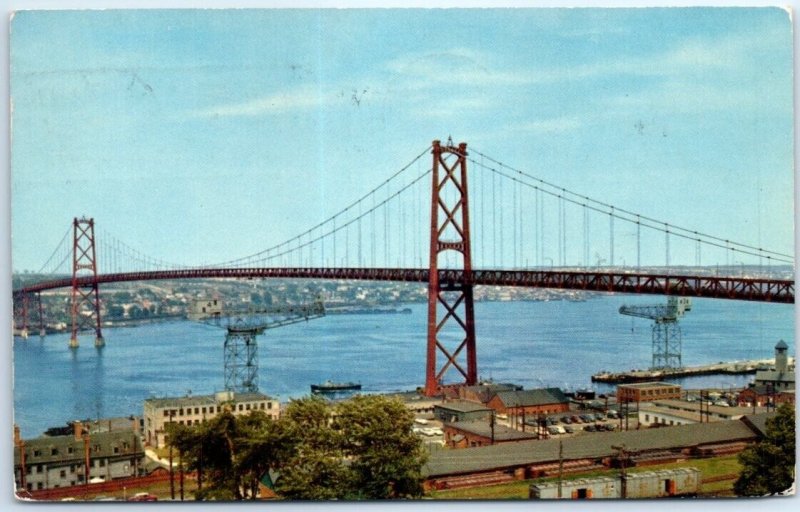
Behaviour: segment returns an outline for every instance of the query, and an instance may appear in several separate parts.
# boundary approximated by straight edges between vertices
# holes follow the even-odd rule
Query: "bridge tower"
[[[446,388],[462,385],[474,385],[477,381],[476,343],[474,317],[473,285],[466,158],[467,143],[460,143],[456,148],[450,139],[443,147],[438,139],[433,141],[432,189],[431,204],[427,339],[426,379],[424,392],[428,397],[444,392]],[[463,271],[461,279],[439,274],[439,255],[446,251],[460,252]],[[463,378],[461,382],[444,383],[445,374],[452,369],[457,370]],[[437,364],[438,353],[443,354],[442,365]]]
[[[40,292],[32,293],[23,292],[19,293],[13,293],[13,310],[15,334],[24,339],[28,338],[29,332],[33,325],[38,325],[39,329],[39,333],[41,337],[45,337],[45,322],[43,306],[41,300],[41,296]],[[31,318],[32,312],[35,316]]]
[[[74,218],[73,225],[73,261],[71,307],[71,314],[72,326],[69,346],[75,348],[79,346],[77,336],[79,331],[87,329],[94,329],[96,334],[95,346],[101,347],[105,344],[101,331],[101,319],[97,277],[97,270],[93,219]],[[79,283],[78,279],[83,277],[92,277],[89,283]]]

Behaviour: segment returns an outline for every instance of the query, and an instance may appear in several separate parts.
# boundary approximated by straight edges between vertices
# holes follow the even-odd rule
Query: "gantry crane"
[[[258,351],[257,336],[266,330],[323,317],[325,313],[323,302],[319,299],[310,304],[275,306],[256,308],[224,308],[222,300],[216,299],[195,301],[188,315],[190,319],[210,325],[227,329],[224,345],[224,368],[225,390],[237,392],[258,392]]]
[[[691,300],[687,297],[669,297],[666,305],[642,305],[632,306],[624,305],[620,307],[619,312],[624,315],[645,318],[653,320],[652,333],[652,369],[682,368],[681,352],[682,335],[678,320],[687,312],[691,310]]]

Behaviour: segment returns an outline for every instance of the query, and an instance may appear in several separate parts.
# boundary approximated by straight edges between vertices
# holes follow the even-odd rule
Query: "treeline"
[[[414,498],[422,496],[422,468],[426,454],[418,437],[412,433],[413,416],[399,400],[378,396],[361,396],[332,405],[317,396],[291,401],[279,420],[273,420],[259,410],[245,416],[235,416],[227,411],[207,422],[191,426],[171,424],[169,438],[187,470],[197,471],[198,487],[194,497],[199,500],[234,500],[257,499],[260,482],[271,486],[280,498],[296,500],[348,500]]]

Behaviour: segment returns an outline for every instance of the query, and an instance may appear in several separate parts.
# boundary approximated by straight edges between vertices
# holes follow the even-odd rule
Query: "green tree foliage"
[[[399,401],[377,396],[364,396],[334,405],[316,397],[292,401],[276,422],[260,411],[237,417],[226,411],[210,421],[191,427],[173,424],[170,428],[170,443],[182,453],[186,469],[198,471],[203,484],[196,494],[197,499],[238,500],[256,497],[259,481],[270,469],[280,474],[275,483],[277,493],[286,499],[309,500],[404,498],[421,496],[421,467],[425,460],[425,453],[418,439],[411,431],[413,416]]]
[[[795,416],[794,407],[784,403],[778,410],[777,415],[767,420],[765,438],[740,453],[739,459],[743,467],[741,474],[734,484],[734,492],[740,496],[761,496],[773,494],[783,491],[789,488],[794,480],[795,462]]]
[[[376,499],[416,497],[422,495],[422,483],[421,467],[426,455],[417,436],[412,433],[413,415],[400,401],[378,396],[361,396],[337,405],[334,427],[342,435],[342,447],[351,462],[349,468],[351,473],[352,497]]]

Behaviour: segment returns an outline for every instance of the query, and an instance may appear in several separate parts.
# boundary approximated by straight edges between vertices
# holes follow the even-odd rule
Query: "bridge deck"
[[[505,286],[580,290],[597,292],[685,296],[780,303],[794,303],[794,280],[757,278],[679,275],[629,272],[606,272],[551,270],[473,270],[471,279],[465,281],[464,270],[439,270],[439,283],[456,287],[465,282],[475,285]],[[293,278],[411,282],[428,282],[429,269],[379,268],[299,268],[220,268],[171,270],[101,274],[95,279],[98,284],[121,282],[182,279],[227,278],[241,279],[250,278]],[[94,279],[91,275],[73,280],[69,278],[45,281],[14,290],[15,295],[67,287],[92,285]]]

